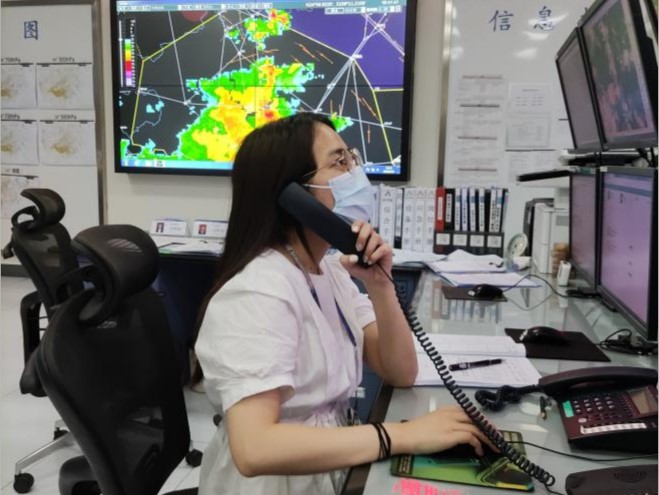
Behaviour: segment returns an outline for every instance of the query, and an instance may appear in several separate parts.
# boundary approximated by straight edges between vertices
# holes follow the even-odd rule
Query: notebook
[[[473,387],[496,388],[504,385],[519,386],[527,386],[537,384],[541,376],[526,356],[526,350],[524,345],[517,343],[509,336],[488,336],[430,334],[426,336],[442,357],[446,365],[479,361],[497,358],[501,358],[503,362],[499,364],[450,372],[457,384],[463,387]],[[419,371],[414,385],[418,386],[443,385],[435,366],[419,344],[415,342]]]

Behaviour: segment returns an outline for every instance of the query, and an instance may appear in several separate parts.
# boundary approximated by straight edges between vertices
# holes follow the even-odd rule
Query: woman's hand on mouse
[[[386,424],[387,429],[391,429],[390,433],[392,440],[392,453],[428,454],[449,449],[460,444],[470,444],[479,456],[484,455],[484,443],[494,451],[499,451],[470,419],[460,406],[446,406],[420,417],[404,423]]]

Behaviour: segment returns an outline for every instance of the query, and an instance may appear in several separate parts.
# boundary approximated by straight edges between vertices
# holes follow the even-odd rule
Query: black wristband
[[[374,422],[370,424],[372,424],[376,430],[378,434],[380,444],[379,455],[378,460],[383,460],[389,458],[391,455],[391,440],[388,434],[382,423]]]
[[[383,424],[380,423],[380,427],[386,439],[386,458],[392,457],[391,456],[391,440],[389,435],[386,429]]]
[[[379,440],[379,452],[377,460],[380,460],[384,458],[385,452],[385,441],[383,436],[379,428],[377,423],[371,423],[372,425],[375,429],[377,433]]]

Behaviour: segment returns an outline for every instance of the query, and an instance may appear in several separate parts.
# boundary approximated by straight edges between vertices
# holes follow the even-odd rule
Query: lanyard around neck
[[[319,308],[322,309],[318,295],[308,272],[303,265],[301,260],[293,248],[288,243],[285,247],[288,253],[290,254],[298,268],[302,271],[312,296]],[[339,305],[335,298],[333,298],[341,323],[349,338],[353,346],[356,347],[356,339]]]

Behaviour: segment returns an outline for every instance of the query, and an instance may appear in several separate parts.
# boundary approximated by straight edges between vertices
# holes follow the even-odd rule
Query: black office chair
[[[33,354],[41,339],[40,313],[42,305],[49,320],[60,304],[74,294],[82,291],[83,287],[82,278],[78,268],[77,258],[71,247],[71,240],[66,228],[59,223],[65,213],[65,205],[61,197],[54,191],[47,189],[25,189],[20,194],[36,204],[22,209],[12,216],[12,238],[2,252],[4,259],[16,255],[37,289],[23,297],[20,306],[25,367],[20,379],[20,393],[41,397],[45,395],[37,376],[33,358]],[[56,421],[53,441],[18,461],[15,466],[14,489],[19,493],[27,493],[35,482],[33,476],[23,470],[60,447],[69,444],[72,440],[61,421]]]
[[[75,295],[62,304],[51,320],[36,354],[38,374],[49,398],[74,435],[84,454],[64,463],[60,471],[59,489],[61,495],[101,492],[105,495],[155,495],[188,451],[190,436],[175,347],[162,300],[150,286],[158,271],[158,251],[151,238],[140,229],[127,225],[108,225],[83,230],[72,241],[73,248],[92,262],[93,268],[84,275],[95,286]],[[196,488],[176,493],[191,495],[196,493]]]

